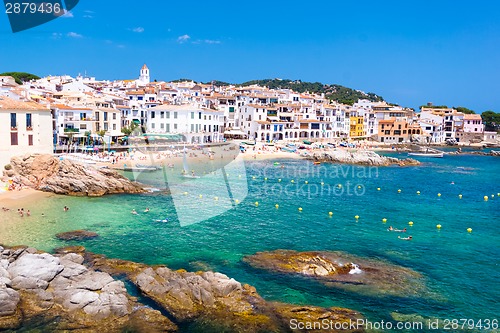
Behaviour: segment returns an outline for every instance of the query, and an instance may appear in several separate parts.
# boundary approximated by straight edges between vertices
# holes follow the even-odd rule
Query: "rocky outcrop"
[[[76,231],[72,231],[60,233],[56,234],[56,238],[60,240],[66,240],[64,241],[75,240],[85,240],[94,238],[99,237],[97,233],[85,230],[74,230]]]
[[[0,330],[39,329],[44,331],[109,332],[129,331],[132,326],[136,332],[177,332],[177,326],[156,310],[145,307],[128,294],[123,282],[115,279],[109,274],[92,270],[83,265],[84,259],[81,254],[69,253],[61,255],[53,255],[46,253],[39,253],[34,249],[25,247],[6,249],[0,246]]]
[[[365,150],[358,150],[352,151],[345,149],[335,149],[326,151],[316,152],[312,155],[312,159],[316,161],[337,163],[376,166],[382,166],[397,165],[401,166],[420,165],[419,161],[410,158],[400,159],[392,157],[382,156],[373,151]]]
[[[410,269],[378,260],[372,260],[353,256],[349,254],[340,252],[299,252],[288,250],[277,250],[269,252],[260,252],[244,258],[244,262],[255,268],[286,274],[292,274],[314,279],[325,285],[335,288],[344,289],[358,293],[376,296],[394,295],[401,296],[409,296],[422,295],[427,292],[420,274]]]
[[[34,155],[36,154],[22,157],[13,157],[10,164],[11,169],[3,173],[10,177],[17,184],[44,191],[59,194],[81,196],[101,196],[106,194],[127,193],[140,193],[144,192],[143,188],[138,184],[129,180],[125,177],[120,175],[115,171],[102,168],[98,169],[94,167],[63,159],[59,159],[51,155]]]

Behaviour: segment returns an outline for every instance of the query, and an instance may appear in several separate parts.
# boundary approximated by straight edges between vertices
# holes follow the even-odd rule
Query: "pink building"
[[[463,120],[463,131],[467,133],[483,133],[484,131],[484,127],[482,121],[481,115],[477,114],[465,114]]]

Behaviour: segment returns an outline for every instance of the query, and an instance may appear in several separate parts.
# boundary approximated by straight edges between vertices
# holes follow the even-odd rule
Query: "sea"
[[[437,332],[426,324],[438,320],[442,331],[484,332],[499,320],[500,282],[500,161],[498,157],[461,154],[435,158],[418,157],[422,165],[407,167],[376,167],[330,164],[314,165],[309,159],[236,160],[225,167],[208,163],[196,166],[198,178],[182,178],[178,169],[167,168],[153,172],[125,173],[152,188],[150,193],[138,195],[111,195],[99,198],[52,196],[31,207],[32,217],[0,214],[0,243],[8,245],[24,244],[46,251],[69,245],[83,245],[89,251],[116,258],[151,264],[164,264],[173,269],[183,268],[189,271],[210,270],[221,272],[241,282],[255,286],[259,294],[267,300],[303,305],[349,308],[358,311],[372,324],[423,321],[425,327],[405,331]],[[340,251],[359,257],[406,267],[421,274],[422,293],[393,294],[373,290],[369,293],[325,284],[317,280],[253,268],[243,261],[244,256],[279,249],[306,251]],[[55,236],[58,232],[85,229],[98,233],[99,237],[83,241],[60,241]],[[389,152],[385,155],[406,158],[405,153]],[[408,231],[401,233],[387,231],[390,226]],[[412,235],[411,242],[398,238]],[[64,206],[71,207],[67,213],[62,210]],[[380,326],[378,331],[391,331]]]

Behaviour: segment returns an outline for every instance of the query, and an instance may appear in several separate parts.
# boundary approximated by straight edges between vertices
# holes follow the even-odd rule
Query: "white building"
[[[53,149],[53,132],[51,111],[36,103],[32,102],[21,102],[5,97],[0,97],[0,168],[9,163],[12,156],[22,155],[29,153],[52,153]]]
[[[136,81],[138,85],[144,86],[150,83],[150,73],[149,69],[146,64],[144,64],[141,69],[139,79]]]
[[[193,143],[197,143],[220,142],[223,138],[224,111],[222,111],[204,108],[190,104],[182,105],[162,105],[149,109],[146,125],[148,133],[171,134],[180,134],[184,136],[186,142]]]

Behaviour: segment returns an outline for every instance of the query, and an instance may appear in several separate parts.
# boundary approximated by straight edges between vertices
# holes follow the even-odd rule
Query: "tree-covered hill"
[[[22,72],[6,72],[4,73],[0,73],[0,76],[9,76],[13,77],[18,84],[23,84],[23,82],[26,82],[32,80],[37,80],[41,78],[39,76],[30,73]]]

